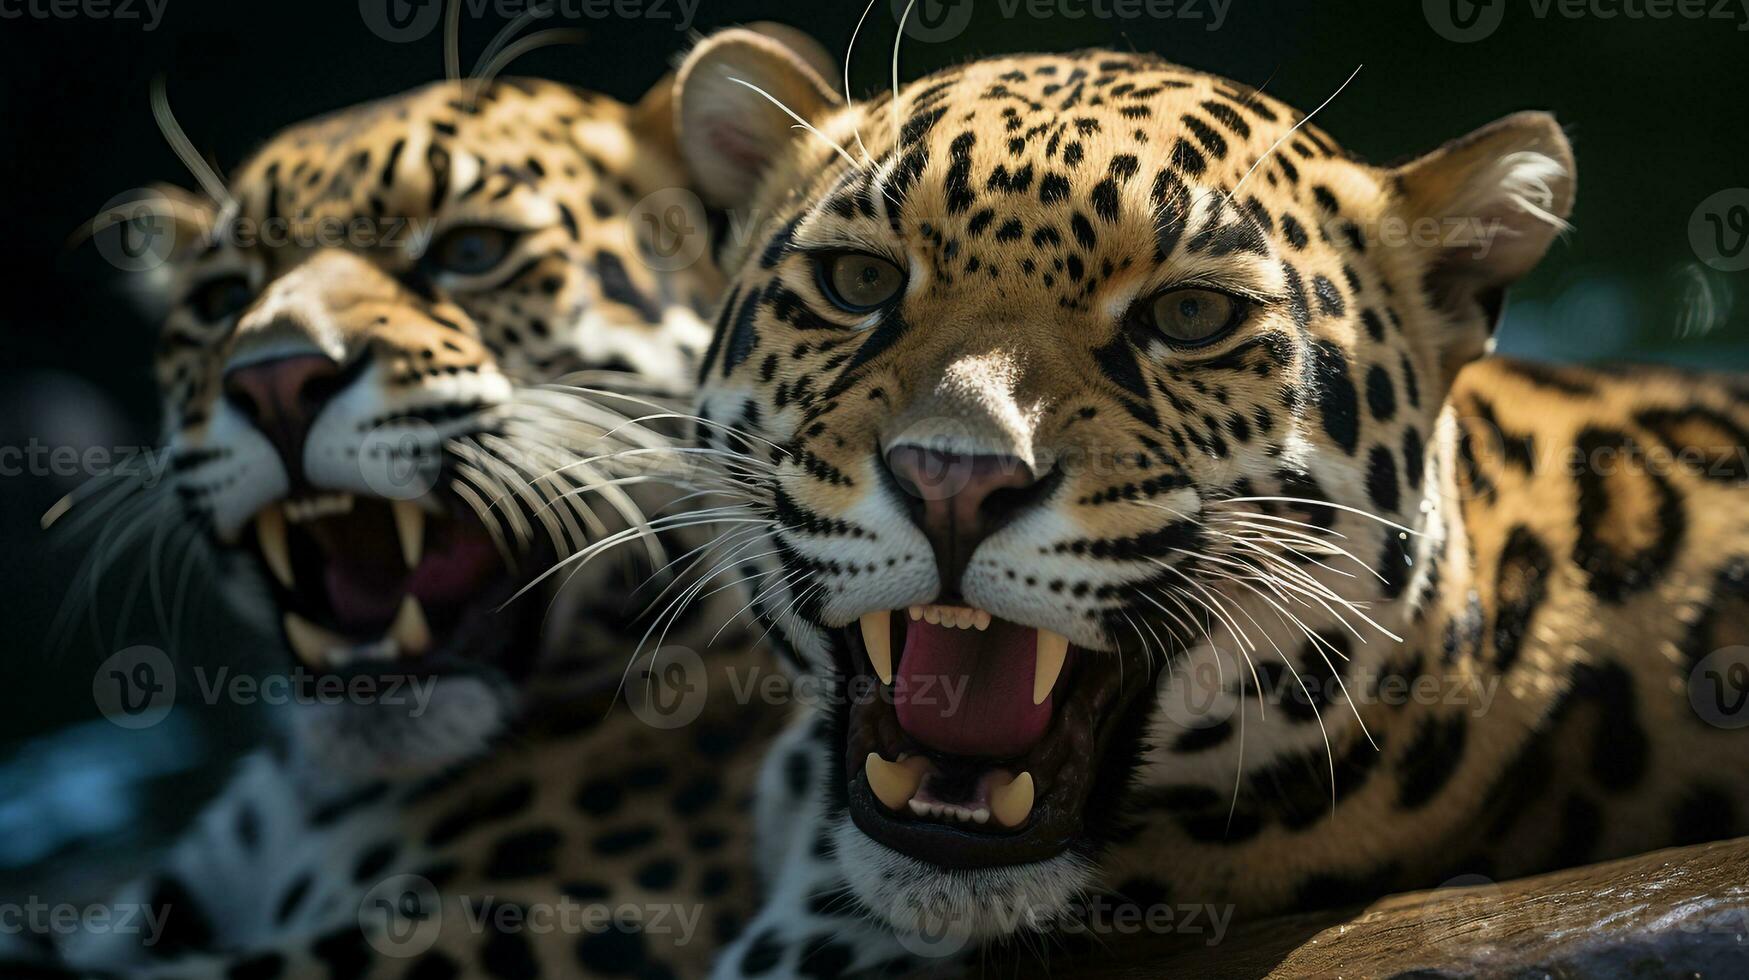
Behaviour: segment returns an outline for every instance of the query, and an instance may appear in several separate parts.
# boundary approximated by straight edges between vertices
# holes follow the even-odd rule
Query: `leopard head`
[[[704,320],[721,280],[710,258],[686,253],[683,232],[703,244],[705,215],[687,191],[673,132],[670,76],[637,106],[551,82],[521,80],[439,83],[293,126],[274,137],[209,198],[159,187],[117,211],[129,217],[142,208],[168,243],[145,279],[165,310],[155,369],[162,398],[169,491],[149,518],[191,525],[245,569],[224,575],[222,591],[232,598],[261,582],[246,604],[274,625],[306,676],[402,674],[436,678],[435,706],[419,724],[379,704],[303,722],[346,756],[376,740],[375,764],[398,766],[414,757],[442,761],[494,732],[544,647],[536,639],[552,593],[510,602],[569,553],[643,521],[637,464],[614,462],[668,445],[658,432],[628,420],[656,410],[631,398],[686,390],[709,332]],[[586,660],[608,654],[567,636],[565,656]],[[626,602],[625,590],[594,586],[594,594]]]
[[[1184,730],[1168,709],[1174,685],[1203,664],[1296,670],[1346,644],[1345,629],[1390,631],[1409,602],[1406,531],[1421,525],[1428,446],[1446,387],[1463,364],[1488,349],[1507,287],[1536,263],[1564,224],[1575,186],[1569,144],[1548,115],[1516,114],[1397,168],[1374,167],[1346,152],[1302,113],[1242,85],[1143,55],[1099,52],[990,58],[923,78],[868,103],[840,104],[817,73],[772,40],[731,32],[707,40],[682,66],[678,99],[684,152],[708,200],[737,214],[749,234],[724,243],[727,295],[700,375],[702,435],[753,475],[746,506],[767,528],[773,565],[747,571],[760,587],[755,602],[800,668],[833,680],[828,817],[837,860],[863,905],[898,927],[945,908],[975,937],[1002,936],[1059,913],[1099,876],[1099,857],[1175,764],[1166,751]]]

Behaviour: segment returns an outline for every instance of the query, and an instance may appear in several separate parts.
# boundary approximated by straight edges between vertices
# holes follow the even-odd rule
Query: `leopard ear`
[[[157,183],[118,194],[105,208],[71,235],[69,247],[91,242],[105,259],[122,272],[131,273],[130,292],[147,316],[160,316],[168,302],[177,265],[208,245],[219,219],[219,207],[206,197],[173,185]]]
[[[735,208],[750,201],[768,169],[797,135],[796,122],[817,120],[841,101],[817,66],[827,62],[816,44],[795,30],[766,24],[761,30],[729,29],[709,37],[690,53],[680,68],[676,88],[678,106],[677,121],[681,151],[699,191],[710,205]]]
[[[1407,222],[1409,248],[1422,252],[1422,281],[1435,306],[1452,320],[1441,341],[1449,374],[1486,350],[1504,309],[1504,290],[1534,267],[1566,226],[1575,198],[1575,169],[1571,146],[1553,116],[1540,112],[1522,112],[1499,120],[1394,170],[1397,216]]]

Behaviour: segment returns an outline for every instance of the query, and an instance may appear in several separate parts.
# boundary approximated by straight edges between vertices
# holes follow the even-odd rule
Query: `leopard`
[[[1253,87],[1143,53],[1099,50],[980,57],[852,102],[779,40],[726,30],[695,47],[679,69],[681,147],[707,203],[740,216],[716,254],[728,281],[699,377],[697,441],[733,463],[740,510],[766,529],[768,558],[744,563],[756,613],[789,670],[830,692],[794,718],[768,754],[754,800],[763,903],[714,968],[715,977],[929,974],[1106,954],[1137,929],[1183,936],[1187,908],[1204,924],[1347,906],[1395,891],[1491,881],[1746,832],[1749,785],[1734,775],[1749,735],[1702,695],[1749,632],[1749,384],[1726,373],[1533,363],[1493,353],[1508,293],[1568,230],[1577,186],[1572,142],[1550,112],[1518,111],[1401,163],[1377,166],[1346,150],[1309,115]]]
[[[228,781],[150,872],[110,892],[107,907],[143,910],[151,930],[88,930],[57,938],[42,969],[105,977],[698,975],[753,900],[746,802],[771,725],[730,698],[656,706],[639,654],[666,642],[681,645],[687,683],[714,684],[765,663],[727,597],[675,616],[647,615],[711,549],[691,524],[678,478],[688,459],[669,420],[683,413],[723,278],[708,254],[685,250],[711,230],[678,152],[670,71],[634,104],[560,82],[518,77],[454,78],[287,126],[249,156],[227,182],[191,163],[205,193],[153,185],[107,210],[96,233],[132,234],[136,291],[162,317],[153,368],[162,401],[166,480],[125,486],[67,512],[121,531],[119,548],[161,534],[172,549],[204,548],[216,570],[197,600],[223,604],[272,637],[263,655],[235,650],[228,667],[290,682],[270,738],[233,763]]]

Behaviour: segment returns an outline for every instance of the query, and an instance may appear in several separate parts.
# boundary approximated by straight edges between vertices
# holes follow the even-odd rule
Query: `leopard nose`
[[[1026,492],[1040,485],[1040,477],[1019,457],[993,454],[962,454],[899,444],[886,452],[885,465],[902,491],[912,520],[922,529],[934,552],[944,596],[957,595],[960,579],[978,545],[1033,501],[1036,495]]]
[[[304,439],[313,421],[322,408],[340,389],[341,366],[328,356],[317,354],[299,354],[238,366],[227,371],[222,379],[225,399],[274,445],[291,477],[300,472]]]

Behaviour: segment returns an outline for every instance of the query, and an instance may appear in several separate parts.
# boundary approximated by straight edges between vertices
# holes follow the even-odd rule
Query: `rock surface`
[[[1114,946],[1102,963],[1087,963],[1071,975],[1100,978],[1395,978],[1425,980],[1466,977],[1555,978],[1697,978],[1749,978],[1749,837],[1669,850],[1517,880],[1394,895],[1357,910],[1308,914],[1235,927],[1217,946],[1192,948],[1166,943]]]

